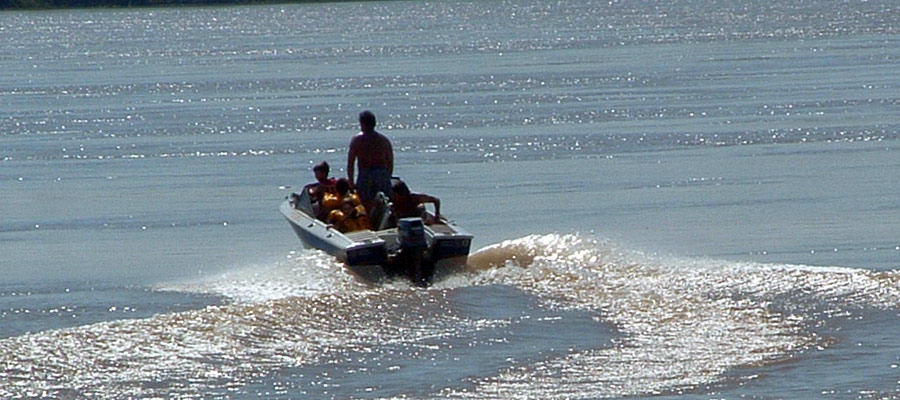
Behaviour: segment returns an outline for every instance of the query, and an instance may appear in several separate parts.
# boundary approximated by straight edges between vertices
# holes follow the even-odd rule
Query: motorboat
[[[382,193],[378,194],[369,216],[372,228],[350,232],[341,232],[332,225],[316,217],[316,211],[313,205],[310,190],[314,184],[306,185],[299,193],[293,193],[280,205],[280,210],[305,247],[318,249],[334,256],[347,267],[350,272],[370,282],[380,281],[386,277],[407,276],[414,284],[426,286],[437,276],[442,276],[464,268],[470,251],[472,236],[453,222],[442,217],[438,219],[428,210],[423,217],[405,218],[392,222],[390,200]]]

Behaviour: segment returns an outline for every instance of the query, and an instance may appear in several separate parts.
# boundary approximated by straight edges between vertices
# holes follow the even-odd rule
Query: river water
[[[127,398],[474,398],[588,399],[603,398],[900,399],[900,99],[900,9],[894,1],[586,1],[564,1],[374,2],[231,7],[9,12],[0,15],[0,398],[122,399]],[[415,189],[441,197],[443,212],[475,236],[467,271],[421,289],[402,282],[361,283],[325,253],[303,247],[277,209],[287,194],[312,180],[312,165],[328,160],[335,176],[345,176],[346,148],[363,108],[376,112],[379,130],[393,140],[397,173]]]

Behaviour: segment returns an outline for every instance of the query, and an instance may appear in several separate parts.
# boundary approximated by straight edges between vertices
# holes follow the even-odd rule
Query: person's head
[[[355,203],[353,199],[353,198],[348,196],[344,198],[341,204],[341,210],[345,216],[349,216],[354,211],[355,207]]]
[[[398,195],[401,196],[409,196],[411,192],[407,185],[402,181],[397,180],[392,186],[391,191],[391,195],[394,196]]]
[[[350,187],[350,181],[346,178],[341,178],[336,181],[335,189],[340,196],[345,196],[349,193]]]
[[[368,110],[364,110],[359,115],[359,119],[360,127],[363,132],[366,132],[374,130],[376,123],[376,119],[375,114]]]
[[[319,181],[323,181],[327,178],[330,171],[330,166],[326,161],[322,161],[314,166],[313,170],[316,178]]]

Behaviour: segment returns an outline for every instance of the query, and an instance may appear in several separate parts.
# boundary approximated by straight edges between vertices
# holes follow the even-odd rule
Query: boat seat
[[[379,240],[379,238],[373,231],[369,230],[362,230],[358,231],[350,232],[344,234],[346,237],[354,242],[362,243],[366,243],[373,242]]]
[[[440,224],[436,223],[428,226],[433,232],[440,234],[449,235],[451,235],[457,233],[449,226],[445,224]]]
[[[382,192],[378,192],[376,195],[373,206],[370,212],[369,219],[372,226],[373,230],[377,231],[386,229],[390,219],[390,203],[387,197]]]

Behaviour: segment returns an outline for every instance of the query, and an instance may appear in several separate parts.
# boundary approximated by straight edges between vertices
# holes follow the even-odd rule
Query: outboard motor
[[[421,218],[417,218],[403,218],[399,220],[398,226],[401,248],[405,249],[422,248],[427,247],[424,230],[424,224]]]
[[[414,218],[403,218],[398,221],[398,225],[400,248],[400,252],[399,256],[400,266],[414,283],[423,285],[427,283],[433,272],[425,255],[427,248],[427,243],[425,235],[424,223],[421,218],[412,217]]]

